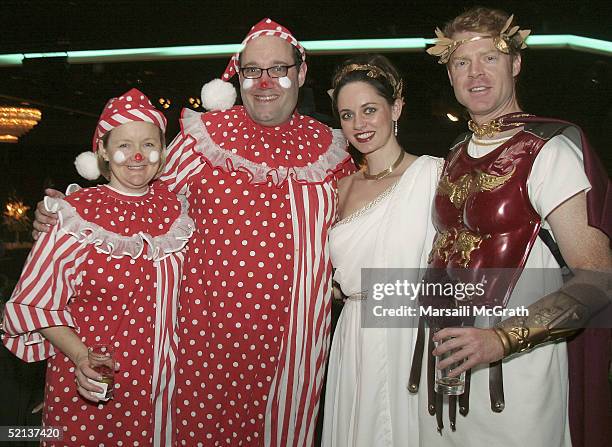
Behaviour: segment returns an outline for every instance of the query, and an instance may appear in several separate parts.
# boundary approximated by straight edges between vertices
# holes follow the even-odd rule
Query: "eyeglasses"
[[[279,78],[283,77],[287,75],[289,69],[296,66],[297,64],[292,65],[278,65],[267,68],[251,67],[241,67],[240,71],[243,77],[249,79],[257,79],[261,77],[265,70],[270,78]]]

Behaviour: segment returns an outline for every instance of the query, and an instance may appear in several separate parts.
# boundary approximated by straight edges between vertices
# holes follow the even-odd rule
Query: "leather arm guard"
[[[501,322],[493,328],[503,345],[504,349],[504,357],[530,349],[539,344],[567,337],[584,328],[589,319],[612,302],[609,280],[610,275],[596,272],[585,272],[586,274],[561,289],[542,298],[528,307],[529,315],[511,317]],[[582,282],[583,278],[587,278],[588,282]]]

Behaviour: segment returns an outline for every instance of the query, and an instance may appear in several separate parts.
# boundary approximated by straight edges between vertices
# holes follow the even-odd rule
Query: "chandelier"
[[[0,109],[0,142],[11,143],[16,143],[21,136],[25,134],[35,126],[41,120],[41,111],[35,108],[15,107],[6,107],[2,106]]]

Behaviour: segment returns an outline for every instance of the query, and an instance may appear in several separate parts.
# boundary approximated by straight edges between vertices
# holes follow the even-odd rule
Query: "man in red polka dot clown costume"
[[[307,69],[304,49],[287,29],[266,18],[254,26],[244,40],[242,50],[232,57],[222,79],[203,86],[203,103],[210,113],[199,113],[186,109],[182,112],[180,133],[168,148],[166,169],[160,180],[172,191],[186,194],[197,230],[189,245],[178,309],[179,345],[176,372],[175,405],[176,445],[312,446],[330,333],[331,268],[326,237],[335,217],[337,179],[354,169],[342,134],[296,111],[299,87],[304,84]],[[237,94],[227,80],[238,74],[243,105],[232,106]]]
[[[304,49],[287,29],[266,18],[254,26],[244,40],[242,52],[233,56],[222,78],[226,81],[238,73],[243,106],[233,106],[224,99],[227,82],[216,80],[203,87],[203,103],[207,109],[222,109],[203,114],[184,109],[181,120],[182,132],[169,147],[168,168],[162,178],[172,190],[187,192],[198,231],[188,253],[186,286],[181,295],[176,403],[178,440],[187,445],[242,445],[299,446],[312,444],[330,330],[331,269],[326,236],[335,216],[335,190],[338,173],[351,166],[344,137],[313,119],[296,113],[299,86],[304,84],[307,69]]]

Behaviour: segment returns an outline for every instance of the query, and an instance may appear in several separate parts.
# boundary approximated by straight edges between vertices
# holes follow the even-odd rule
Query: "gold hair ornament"
[[[437,38],[434,46],[427,49],[427,53],[433,56],[439,57],[438,64],[446,64],[456,49],[462,44],[487,38],[492,38],[495,47],[502,53],[509,54],[512,48],[517,51],[528,47],[525,42],[531,31],[532,30],[520,30],[519,26],[510,27],[515,16],[511,15],[500,32],[498,36],[484,35],[461,40],[454,40],[448,37],[437,27],[435,33]]]
[[[355,71],[367,71],[366,76],[374,79],[381,78],[386,79],[393,89],[394,93],[394,99],[402,98],[403,82],[400,78],[399,81],[389,74],[383,71],[380,67],[369,64],[358,64],[354,63],[345,66],[340,72],[338,72],[334,78],[333,83],[334,91],[342,78],[343,78],[348,74]]]

